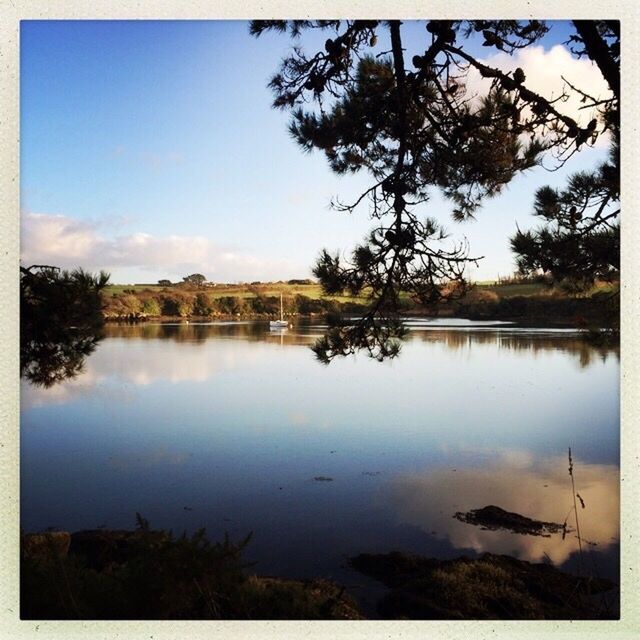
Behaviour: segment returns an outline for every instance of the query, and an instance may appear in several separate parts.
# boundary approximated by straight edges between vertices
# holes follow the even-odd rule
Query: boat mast
[[[280,298],[280,320],[283,320],[283,300],[282,293],[281,291]]]

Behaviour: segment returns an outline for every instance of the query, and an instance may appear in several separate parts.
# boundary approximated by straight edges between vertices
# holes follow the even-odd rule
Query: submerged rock
[[[453,517],[463,522],[491,530],[505,530],[524,535],[548,536],[553,533],[558,533],[566,530],[565,526],[557,523],[540,521],[532,519],[514,512],[509,512],[497,506],[491,505],[479,509],[471,510],[467,512],[456,512]]]
[[[357,570],[382,582],[392,590],[378,604],[379,613],[385,618],[431,619],[605,619],[614,617],[608,609],[595,600],[592,596],[613,589],[613,583],[603,579],[577,577],[563,572],[548,564],[534,564],[504,555],[485,554],[477,559],[461,558],[443,561],[395,552],[387,554],[363,554],[351,559],[351,565]]]

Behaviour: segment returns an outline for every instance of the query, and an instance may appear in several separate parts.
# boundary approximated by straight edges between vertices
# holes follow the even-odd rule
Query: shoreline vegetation
[[[150,320],[168,321],[255,320],[277,318],[280,312],[280,295],[282,294],[284,318],[291,321],[299,317],[311,317],[332,314],[337,315],[362,314],[367,308],[367,298],[363,296],[325,296],[320,286],[307,280],[290,282],[198,286],[179,284],[167,286],[153,285],[108,285],[102,295],[104,320],[111,322],[142,322]],[[419,306],[407,297],[401,297],[401,314],[405,316],[456,317],[474,320],[511,320],[523,325],[570,327],[589,329],[617,327],[619,312],[618,285],[599,284],[583,294],[572,294],[541,282],[527,281],[474,285],[461,299],[440,305],[436,310]]]
[[[100,529],[75,532],[51,531],[21,535],[21,618],[26,619],[314,619],[355,620],[368,618],[403,619],[615,619],[617,614],[608,597],[616,587],[610,580],[594,577],[582,577],[567,573],[547,563],[535,564],[505,555],[484,553],[474,558],[463,556],[445,561],[397,552],[382,554],[361,554],[348,560],[349,567],[382,583],[389,590],[378,600],[375,611],[364,611],[344,586],[322,577],[302,581],[288,577],[263,576],[252,572],[242,556],[252,534],[239,542],[232,542],[227,535],[222,542],[210,543],[204,529],[177,537],[170,532],[150,529],[148,522],[137,513],[137,527],[134,531]]]

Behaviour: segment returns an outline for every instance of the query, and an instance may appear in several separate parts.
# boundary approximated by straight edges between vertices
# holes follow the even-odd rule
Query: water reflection
[[[20,268],[20,376],[33,384],[47,388],[77,375],[82,371],[86,357],[93,353],[103,337],[103,319],[101,311],[101,292],[107,284],[109,276],[104,271],[95,277],[79,268],[71,272],[63,271],[56,267],[41,265]]]
[[[412,319],[406,323],[410,330],[407,339],[441,344],[452,350],[468,349],[474,346],[488,346],[510,351],[529,353],[533,355],[546,351],[559,351],[576,357],[581,367],[587,367],[595,360],[605,361],[610,356],[619,360],[619,346],[595,346],[586,341],[578,331],[562,329],[536,329],[515,327],[505,322],[467,322],[463,325],[456,319]],[[296,323],[293,329],[283,332],[269,332],[267,322],[166,323],[125,325],[112,324],[107,326],[106,335],[110,337],[172,340],[182,343],[202,343],[212,339],[232,339],[276,343],[288,346],[312,346],[319,336],[323,335],[327,328],[324,324],[307,320]]]
[[[568,524],[573,525],[571,481],[567,473],[567,459],[559,456],[537,461],[525,453],[504,453],[500,458],[482,466],[465,468],[439,468],[399,475],[383,490],[381,499],[394,511],[399,522],[417,526],[429,534],[446,539],[458,549],[474,549],[478,552],[508,553],[522,559],[538,562],[548,559],[559,566],[578,551],[579,544],[574,531],[564,538],[560,532],[547,537],[517,534],[502,530],[485,530],[454,518],[454,514],[491,505],[538,520],[562,524],[569,515]],[[579,508],[581,535],[587,545],[602,552],[619,541],[619,468],[614,465],[591,464],[579,461],[575,465],[577,488],[585,503],[585,509]]]
[[[312,344],[314,335],[308,331],[315,329],[320,333],[324,327],[306,323],[301,325],[302,333],[294,330],[280,331],[270,331],[268,322],[230,321],[228,322],[198,323],[173,323],[111,324],[107,325],[107,336],[117,338],[133,338],[147,340],[171,340],[181,343],[203,343],[210,339],[240,339],[249,341],[280,342],[284,344]]]
[[[68,379],[75,377],[83,371],[86,358],[93,353],[103,337],[100,333],[91,332],[70,336],[63,336],[61,340],[55,338],[44,340],[32,341],[21,349],[21,376],[33,384],[48,388]]]
[[[452,514],[492,504],[537,519],[562,522],[571,504],[566,461],[557,455],[571,445],[579,455],[575,477],[585,502],[583,534],[615,561],[617,528],[617,465],[619,458],[618,352],[598,351],[586,346],[574,332],[519,330],[508,325],[446,326],[439,322],[418,322],[398,359],[381,363],[359,356],[335,360],[329,368],[318,365],[309,349],[325,328],[320,322],[300,322],[282,334],[270,332],[266,323],[107,325],[105,341],[87,358],[85,370],[75,378],[46,389],[24,382],[21,397],[21,524],[28,531],[54,526],[75,530],[104,524],[113,528],[129,528],[136,510],[158,526],[179,531],[206,527],[213,538],[255,532],[248,559],[257,561],[260,572],[294,576],[324,576],[355,582],[356,577],[340,575],[345,558],[363,552],[407,551],[437,557],[454,557],[471,550],[491,550],[537,560],[546,556],[561,564],[575,550],[575,539],[535,538],[481,529],[455,520]],[[593,353],[587,365],[578,366],[585,348]],[[333,478],[333,482],[314,482],[320,476]]]
[[[578,332],[557,330],[505,329],[488,329],[480,330],[476,328],[468,330],[444,329],[426,329],[422,327],[414,327],[411,334],[412,338],[428,342],[442,343],[452,350],[468,349],[476,345],[489,345],[505,350],[528,353],[534,356],[541,352],[552,350],[566,353],[577,358],[581,367],[587,367],[595,360],[605,361],[611,356],[619,360],[620,355],[619,346],[595,346],[586,341]]]
[[[328,388],[328,377],[337,380],[344,369],[355,367],[354,372],[363,372],[365,366],[371,383],[374,378],[388,376],[389,362],[371,367],[354,357],[334,362],[325,377],[320,373],[309,348],[327,327],[317,322],[305,321],[284,332],[270,332],[266,322],[109,324],[105,328],[106,342],[88,360],[81,374],[62,384],[40,389],[26,383],[23,387],[23,407],[67,403],[82,396],[109,397],[118,402],[127,402],[135,390],[164,381],[172,384],[189,383],[209,383],[213,378],[235,370],[246,371],[247,367],[263,366],[276,356],[270,349],[278,347],[300,362],[300,366],[310,369],[303,374]],[[501,391],[513,389],[515,375],[521,379],[519,386],[541,387],[531,367],[539,356],[568,356],[584,370],[596,362],[606,363],[609,358],[619,359],[619,349],[590,346],[577,333],[558,330],[525,330],[505,325],[442,326],[446,321],[412,321],[407,346],[395,369],[408,372],[425,367],[433,372],[430,388],[436,392],[442,381],[449,368],[466,367],[465,374],[457,376],[460,381],[467,376],[475,388],[467,389],[475,395],[488,385],[494,394],[498,378],[484,375],[475,379],[474,361],[488,367],[501,353],[504,357],[497,370],[513,369]],[[537,364],[545,377],[552,375],[549,366],[558,367],[542,360]],[[415,347],[422,344],[419,361]],[[454,354],[465,362],[455,364]],[[313,417],[304,423],[314,425]],[[353,379],[344,390],[356,383]],[[524,366],[527,371],[517,369]]]

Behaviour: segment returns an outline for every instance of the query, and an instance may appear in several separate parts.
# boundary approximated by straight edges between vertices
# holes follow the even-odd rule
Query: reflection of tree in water
[[[527,333],[511,333],[506,330],[496,331],[450,330],[444,329],[440,330],[414,331],[410,333],[412,338],[428,342],[444,343],[449,349],[456,350],[470,347],[474,345],[494,345],[499,348],[511,351],[527,352],[534,355],[544,351],[557,351],[578,357],[580,366],[584,368],[590,365],[595,358],[599,358],[604,362],[610,354],[614,354],[619,359],[619,347],[606,346],[602,345],[596,346],[584,340],[583,336],[574,334],[566,335],[561,334]]]
[[[148,339],[167,339],[179,342],[202,343],[211,338],[238,338],[255,341],[264,341],[265,333],[265,325],[258,323],[243,323],[237,322],[206,324],[190,323],[186,323],[124,324],[109,324],[107,330],[108,337]]]
[[[21,376],[33,383],[47,387],[78,374],[82,370],[85,358],[93,352],[102,337],[103,322],[100,291],[107,285],[109,275],[103,272],[94,276],[80,269],[71,272],[61,271],[57,267],[35,265],[30,267],[21,267],[20,292],[21,320],[20,359]]]
[[[584,340],[581,335],[560,333],[515,333],[508,330],[443,329],[409,330],[408,339],[444,344],[452,350],[468,348],[474,345],[494,345],[504,350],[527,352],[533,355],[545,351],[556,351],[579,357],[580,367],[586,367],[597,357],[604,362],[611,353],[619,358],[619,348],[610,346],[596,346]],[[106,329],[108,337],[148,339],[167,339],[185,343],[203,343],[207,340],[234,339],[256,342],[269,342],[284,336],[283,344],[287,346],[308,346],[314,343],[319,333],[326,331],[326,326],[301,322],[282,336],[265,329],[265,323],[255,322],[223,322],[207,324],[188,323],[126,324],[109,324]]]

